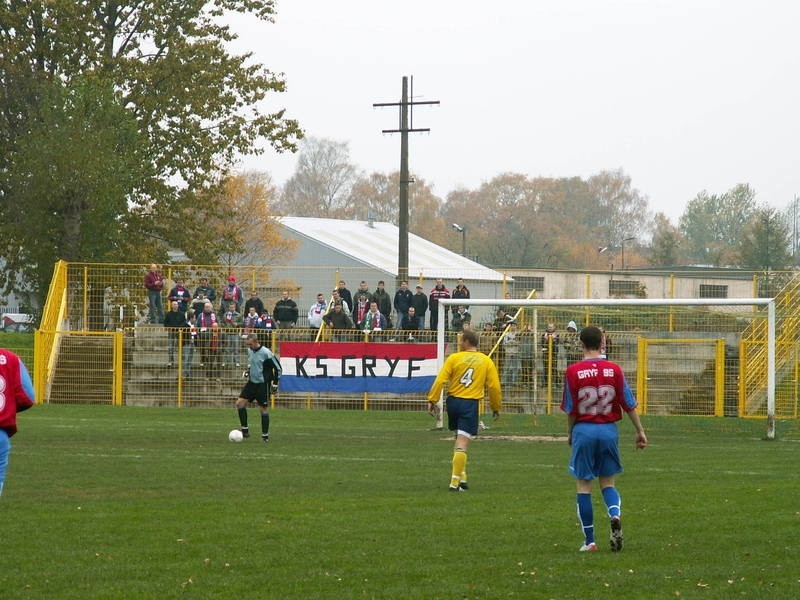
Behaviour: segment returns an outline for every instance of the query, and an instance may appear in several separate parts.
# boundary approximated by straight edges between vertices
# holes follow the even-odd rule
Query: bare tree
[[[351,191],[359,176],[358,168],[350,162],[348,143],[328,139],[309,137],[301,143],[296,171],[284,186],[281,197],[276,209],[280,214],[298,216],[340,218],[346,216],[348,201]]]

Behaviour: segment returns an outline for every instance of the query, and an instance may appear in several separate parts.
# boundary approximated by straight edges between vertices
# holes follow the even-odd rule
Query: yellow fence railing
[[[765,319],[758,319],[752,321],[743,333],[741,340],[740,353],[743,364],[739,403],[741,413],[746,414],[763,414],[766,410],[766,384],[768,375],[767,346],[767,328]],[[792,360],[796,344],[800,341],[800,275],[794,274],[776,294],[776,341],[775,368],[778,373],[785,371],[787,366]]]
[[[511,339],[502,338],[493,319],[472,322],[472,327],[480,332],[481,347],[486,353],[496,348],[494,358],[502,377],[508,410],[533,413],[554,412],[560,403],[565,365],[579,358],[576,333],[566,331],[567,322],[604,325],[612,346],[609,358],[622,364],[630,381],[637,381],[637,393],[645,410],[658,413],[762,415],[766,388],[765,314],[756,309],[696,309],[678,308],[575,307],[525,308],[517,313],[517,329]],[[238,394],[245,355],[244,342],[229,331],[222,334],[219,359],[202,361],[199,350],[181,332],[173,339],[161,325],[151,324],[143,280],[149,265],[67,263],[57,262],[39,330],[36,334],[34,380],[38,397],[46,401],[185,406],[225,406]],[[161,271],[168,280],[160,296],[167,311],[169,292],[182,278],[192,300],[200,286],[207,285],[215,294],[214,310],[221,311],[223,290],[232,274],[246,299],[254,290],[269,313],[285,289],[294,290],[301,280],[310,291],[327,293],[342,272],[323,267],[289,268],[271,266],[191,265],[166,265]],[[800,324],[800,280],[785,276],[787,284],[779,295],[778,404],[781,415],[797,413],[793,382],[797,358],[795,332]],[[424,407],[421,396],[392,397],[378,394],[349,397],[333,394],[281,394],[275,401],[285,407],[343,407],[363,409],[382,407]],[[307,307],[301,306],[297,329],[270,332],[267,341],[277,352],[281,340],[314,340],[318,330],[305,329]],[[656,377],[672,378],[673,398],[660,406],[655,399]],[[325,341],[365,339],[363,331],[325,331],[318,338]],[[657,363],[667,347],[681,348],[663,370]],[[542,334],[550,322],[561,335],[555,340],[543,341]],[[414,335],[417,342],[434,342],[435,332],[427,331]],[[386,332],[379,341],[396,343],[408,340]],[[692,362],[684,359],[702,346],[705,358]],[[682,339],[666,343],[659,339],[673,336]],[[455,333],[449,332],[450,350],[454,347]],[[393,281],[385,287],[393,295]],[[686,384],[676,385],[684,375]]]
[[[68,264],[64,261],[58,260],[55,265],[53,277],[42,313],[40,328],[36,331],[34,347],[35,351],[33,381],[37,398],[45,397],[48,386],[51,380],[59,350],[60,336],[59,332],[63,327],[67,312],[67,272]]]

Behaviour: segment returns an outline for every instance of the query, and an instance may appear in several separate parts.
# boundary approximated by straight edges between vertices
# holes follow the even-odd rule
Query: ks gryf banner
[[[341,342],[318,343],[308,342],[282,342],[279,349],[280,361],[283,373],[280,380],[280,390],[292,392],[333,392],[348,393],[381,392],[403,394],[427,392],[436,377],[436,344],[405,344],[357,342],[353,343]]]

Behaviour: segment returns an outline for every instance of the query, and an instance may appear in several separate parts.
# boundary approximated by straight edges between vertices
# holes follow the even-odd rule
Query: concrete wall
[[[532,277],[544,277],[544,290],[537,290],[537,298],[609,298],[610,281],[629,281],[642,283],[647,298],[700,298],[700,285],[727,286],[727,298],[749,298],[754,296],[754,284],[751,278],[702,277],[697,275],[652,275],[640,273],[613,274],[602,272],[591,273],[576,271],[556,271],[509,269],[504,271],[508,276],[517,279]],[[514,297],[523,297],[527,291],[523,283],[514,282]]]

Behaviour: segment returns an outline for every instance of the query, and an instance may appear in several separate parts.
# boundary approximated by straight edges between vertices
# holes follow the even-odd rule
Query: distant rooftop
[[[392,223],[301,217],[278,217],[278,222],[302,236],[334,249],[368,265],[392,275],[397,276],[399,228]],[[409,276],[414,277],[421,271],[426,278],[442,277],[452,279],[455,273],[467,280],[480,281],[502,281],[503,274],[411,233],[409,237]]]

